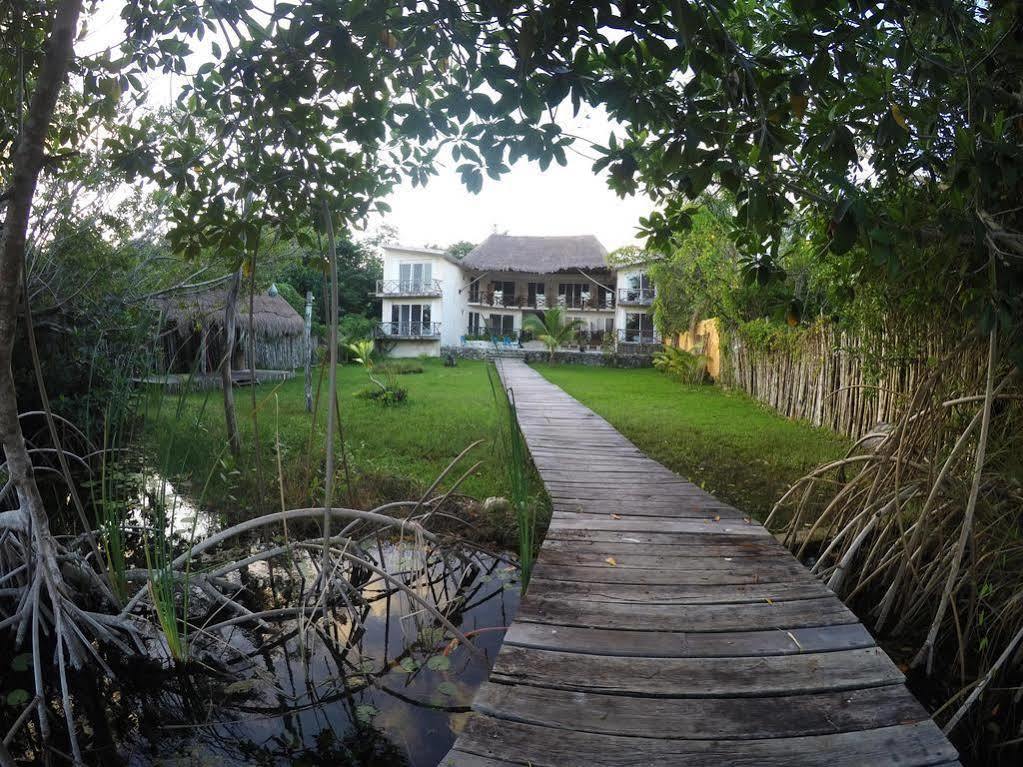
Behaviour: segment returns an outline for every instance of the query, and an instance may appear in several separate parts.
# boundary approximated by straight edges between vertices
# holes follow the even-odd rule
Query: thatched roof
[[[608,269],[607,252],[603,245],[592,235],[571,236],[516,236],[492,234],[462,259],[462,265],[468,268],[489,271],[509,271],[543,273],[551,273],[581,269]]]
[[[212,289],[165,295],[151,299],[154,306],[163,313],[165,324],[176,325],[177,332],[182,335],[189,335],[197,324],[215,327],[223,326],[226,290],[223,286]],[[302,335],[304,331],[304,320],[288,302],[278,294],[259,293],[254,296],[254,315],[253,328],[257,336],[267,338]],[[239,330],[248,333],[250,297],[242,291],[237,300],[237,321]]]

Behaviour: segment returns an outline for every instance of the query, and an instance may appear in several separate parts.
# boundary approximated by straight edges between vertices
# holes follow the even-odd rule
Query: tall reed
[[[124,503],[118,500],[118,489],[123,489],[123,483],[116,482],[124,474],[116,465],[112,468],[107,455],[112,451],[109,430],[110,421],[109,412],[104,416],[103,448],[101,455],[101,466],[99,482],[100,496],[96,500],[93,486],[93,504],[97,510],[97,514],[101,535],[101,540],[111,586],[116,596],[122,601],[127,598],[125,547],[123,532]]]
[[[515,513],[518,531],[518,544],[521,573],[521,591],[525,595],[533,568],[536,531],[536,509],[529,499],[529,460],[527,447],[517,420],[517,413],[513,391],[495,384],[493,367],[488,366],[487,371],[497,410],[499,414],[497,443],[502,454],[503,463],[508,476],[509,500]]]

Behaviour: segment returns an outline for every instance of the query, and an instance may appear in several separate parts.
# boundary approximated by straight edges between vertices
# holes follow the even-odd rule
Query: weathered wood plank
[[[752,531],[757,528],[751,528],[750,534],[746,537],[733,535],[717,536],[711,531],[701,531],[697,534],[658,532],[640,532],[624,533],[612,530],[574,529],[548,530],[544,540],[544,546],[553,541],[577,541],[598,543],[615,542],[692,547],[709,546],[745,546],[751,543],[760,543],[766,546],[776,546],[784,550],[773,536],[764,536]]]
[[[655,658],[594,655],[505,646],[500,653],[491,675],[492,680],[508,683],[522,683],[568,690],[654,697],[753,697],[855,689],[903,682],[903,675],[880,649],[875,647],[829,652],[779,656],[710,658]]]
[[[628,584],[658,586],[735,585],[748,585],[789,582],[791,575],[784,571],[775,570],[763,572],[740,566],[731,571],[668,571],[656,569],[607,567],[603,568],[587,567],[548,566],[542,553],[535,566],[534,573],[537,577],[552,580],[573,581],[598,584]]]
[[[749,568],[763,573],[780,571],[798,575],[800,564],[790,558],[751,553],[744,556],[707,556],[700,554],[657,553],[641,554],[634,551],[609,549],[587,552],[550,550],[543,553],[544,561],[548,566],[585,567],[609,567],[608,558],[612,559],[618,568],[639,568],[684,571],[689,570],[709,571],[713,570],[730,571]]]
[[[624,536],[617,536],[604,542],[590,539],[547,538],[543,545],[544,552],[562,552],[621,555],[625,556],[637,554],[661,554],[679,556],[722,557],[748,557],[779,556],[779,544],[769,538],[732,539],[732,543],[706,542],[708,536],[704,535],[695,540],[679,541],[677,535],[657,543],[629,540]]]
[[[755,657],[773,655],[788,655],[874,647],[874,640],[862,625],[857,623],[821,627],[704,633],[660,631],[627,631],[603,628],[584,628],[515,621],[505,634],[504,645],[597,655],[613,655],[623,657]]]
[[[651,585],[647,584],[597,583],[590,581],[566,581],[557,579],[555,570],[555,577],[540,577],[534,574],[531,583],[534,595],[548,594],[553,597],[580,601],[652,604],[728,604],[769,600],[774,601],[818,598],[832,595],[831,591],[819,581],[743,584]]]
[[[689,503],[659,502],[650,502],[633,499],[618,501],[605,501],[594,503],[575,497],[552,495],[552,511],[568,514],[586,513],[591,514],[617,514],[621,516],[652,516],[676,519],[692,519],[741,522],[747,517],[736,510],[724,506],[700,506]]]
[[[921,705],[910,696],[901,684],[860,690],[765,698],[709,698],[691,699],[646,698],[571,692],[521,685],[507,685],[487,683],[476,693],[475,710],[495,718],[584,732],[675,740],[721,739],[749,740],[792,737],[876,729],[896,722],[904,724],[926,721],[929,717]]]
[[[543,727],[476,715],[471,718],[458,742],[459,751],[539,767],[647,767],[651,765],[700,766],[740,765],[744,767],[879,767],[889,765],[904,767],[928,767],[938,762],[956,760],[956,753],[933,722],[927,721],[844,733],[755,740],[674,740],[616,736]]]
[[[577,514],[561,513],[552,518],[549,529],[558,530],[608,530],[621,533],[644,532],[701,533],[711,533],[719,535],[755,536],[772,537],[763,527],[741,521],[736,522],[705,520],[691,520],[668,517],[631,518],[613,519],[610,515],[596,514]]]
[[[834,597],[788,601],[764,601],[739,604],[662,605],[648,604],[598,603],[535,595],[530,595],[520,606],[516,621],[583,627],[634,630],[705,632],[742,631],[770,628],[785,629],[844,624],[857,622],[856,616]]]

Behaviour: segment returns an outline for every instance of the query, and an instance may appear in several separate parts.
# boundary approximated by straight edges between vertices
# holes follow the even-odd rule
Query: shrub
[[[424,373],[424,368],[422,364],[408,360],[389,360],[375,365],[375,370],[385,375],[396,375],[419,374]]]
[[[665,347],[653,355],[653,366],[662,372],[686,384],[692,385],[705,383],[708,379],[707,370],[707,359],[704,355],[690,352],[676,347]]]
[[[358,397],[375,401],[386,406],[394,405],[403,402],[407,399],[408,391],[404,387],[390,386],[385,388],[375,387],[366,387],[357,394]]]
[[[371,337],[374,329],[376,325],[376,321],[363,315],[353,314],[349,314],[340,318],[338,328],[339,337],[345,342],[352,342],[356,340]]]

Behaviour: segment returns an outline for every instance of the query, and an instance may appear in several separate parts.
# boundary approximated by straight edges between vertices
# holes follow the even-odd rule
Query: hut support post
[[[198,356],[199,354],[199,368],[201,375],[205,377],[208,373],[207,354],[207,339],[208,329],[205,323],[200,329],[200,338]]]
[[[229,445],[233,457],[237,460],[240,456],[241,450],[235,408],[233,392],[232,360],[234,355],[236,328],[236,307],[241,279],[240,267],[234,274],[229,284],[225,302],[225,337],[224,352],[220,366],[225,412],[225,422]]]
[[[311,367],[312,349],[311,330],[313,295],[311,290],[307,290],[304,317],[304,364],[305,398],[307,412],[311,413],[313,404]]]

